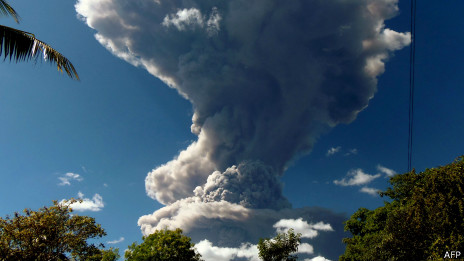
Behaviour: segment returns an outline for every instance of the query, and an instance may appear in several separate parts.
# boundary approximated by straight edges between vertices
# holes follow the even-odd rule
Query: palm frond
[[[60,53],[47,44],[37,39],[33,34],[9,27],[0,25],[0,56],[4,55],[4,59],[8,58],[17,62],[32,60],[36,60],[42,56],[44,60],[56,65],[58,70],[61,72],[65,71],[69,77],[79,80],[79,77],[74,67],[70,61]]]
[[[0,13],[4,15],[9,15],[13,17],[18,24],[19,22],[20,17],[19,16],[13,8],[4,0],[0,0]]]

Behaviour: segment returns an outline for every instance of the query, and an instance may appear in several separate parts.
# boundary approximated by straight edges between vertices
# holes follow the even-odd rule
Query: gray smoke
[[[196,243],[206,238],[216,246],[239,247],[241,243],[248,242],[255,244],[263,237],[271,237],[275,235],[276,230],[274,225],[280,221],[287,219],[302,219],[310,223],[318,223],[322,220],[333,227],[333,231],[322,231],[312,239],[303,241],[311,244],[316,249],[316,254],[320,254],[332,260],[338,259],[338,255],[343,253],[344,245],[340,239],[348,236],[343,230],[343,223],[347,218],[346,214],[335,213],[326,209],[314,207],[309,207],[294,209],[285,208],[280,210],[247,208],[237,204],[230,203],[226,201],[204,202],[197,197],[189,197],[175,202],[156,211],[152,214],[143,216],[138,220],[143,233],[147,235],[159,229],[181,227]],[[298,229],[297,225],[292,228]]]
[[[280,183],[277,179],[278,175],[272,167],[263,164],[259,162],[242,162],[238,167],[232,166],[222,173],[218,171],[213,172],[208,178],[206,184],[202,187],[200,186],[195,189],[195,196],[200,198],[205,202],[227,201],[227,202],[239,204],[244,207],[257,209],[262,208],[279,209],[291,207],[290,203],[282,197],[282,187]]]
[[[309,151],[320,134],[340,123],[351,123],[376,93],[377,77],[384,72],[384,63],[392,52],[409,44],[410,35],[385,28],[384,21],[398,14],[397,0],[149,0],[137,1],[115,0],[78,0],[76,7],[78,14],[88,25],[96,30],[96,39],[114,54],[132,64],[146,69],[191,102],[194,110],[191,130],[199,138],[172,160],[150,172],[146,179],[146,194],[168,206],[155,212],[151,218],[143,217],[139,222],[146,234],[162,224],[187,227],[190,220],[207,216],[225,225],[229,219],[243,220],[250,209],[284,209],[291,207],[283,195],[279,179],[292,160]],[[222,211],[214,217],[200,214],[218,206]],[[189,207],[189,213],[182,212],[180,206],[187,202],[198,209]],[[159,219],[161,213],[173,216]],[[229,212],[240,207],[241,213]]]

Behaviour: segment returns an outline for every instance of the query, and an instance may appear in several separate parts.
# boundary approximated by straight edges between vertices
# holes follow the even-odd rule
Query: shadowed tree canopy
[[[70,199],[72,200],[59,202],[53,200],[53,206],[48,207],[44,207],[36,211],[25,209],[23,215],[15,213],[13,217],[0,218],[0,260],[4,261],[17,260],[100,260],[112,261],[119,258],[118,249],[103,250],[95,245],[87,242],[88,239],[99,238],[106,235],[106,233],[100,224],[96,223],[94,218],[86,216],[81,216],[73,214],[70,205],[78,200]],[[102,243],[99,247],[104,247]]]
[[[135,242],[129,246],[127,251],[125,253],[125,259],[128,261],[202,261],[201,256],[194,248],[194,244],[190,242],[192,238],[183,235],[181,229],[171,230],[165,229],[163,230],[158,230],[146,237],[143,237],[143,242],[139,245]]]
[[[43,59],[53,64],[56,64],[58,71],[63,72],[64,70],[69,77],[79,80],[79,77],[74,67],[70,61],[60,53],[44,42],[43,42],[36,38],[34,34],[6,26],[0,25],[0,56],[4,56],[4,59],[10,58],[9,59],[17,62],[24,61],[33,60],[37,61],[38,57],[43,57]],[[0,15],[11,16],[18,24],[20,19],[20,18],[16,11],[4,0],[0,0]]]
[[[289,229],[288,233],[278,233],[277,236],[271,239],[260,239],[257,247],[259,252],[259,257],[264,261],[286,261],[297,260],[297,256],[291,254],[298,251],[298,247],[302,238],[300,233],[295,234],[293,229]]]
[[[393,185],[380,195],[390,197],[392,202],[385,202],[385,206],[372,210],[361,208],[351,216],[349,220],[345,222],[345,230],[351,232],[353,238],[346,238],[342,241],[346,244],[346,250],[339,260],[435,260],[444,258],[447,251],[464,251],[464,156],[461,156],[449,165],[428,169],[418,174],[414,171],[392,177],[389,182]]]

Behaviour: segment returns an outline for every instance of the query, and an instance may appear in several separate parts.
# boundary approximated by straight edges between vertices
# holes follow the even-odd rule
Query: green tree
[[[190,237],[183,235],[181,229],[171,230],[166,229],[157,231],[147,237],[143,236],[143,242],[139,245],[135,242],[129,246],[127,251],[125,253],[125,259],[129,261],[198,261],[202,260],[200,254],[196,252],[196,251]]]
[[[288,233],[278,233],[274,238],[270,239],[268,238],[264,239],[260,239],[257,247],[259,252],[259,256],[262,260],[267,261],[286,261],[297,260],[297,256],[291,254],[298,251],[298,247],[301,241],[301,233],[295,234],[293,229],[289,229]]]
[[[119,249],[118,248],[114,249],[112,248],[107,249],[109,250],[101,250],[101,261],[114,261],[120,258],[119,251]]]
[[[53,64],[56,64],[58,70],[61,72],[65,71],[69,77],[79,79],[77,72],[70,61],[60,53],[44,42],[43,42],[36,38],[34,34],[6,26],[0,25],[0,56],[4,55],[4,59],[9,58],[10,60],[19,61],[36,60],[42,56],[47,61]],[[0,15],[11,16],[18,24],[20,19],[20,18],[16,11],[8,4],[6,0],[0,0]]]
[[[105,250],[99,249],[96,245],[87,243],[87,239],[98,238],[107,235],[101,225],[96,223],[94,218],[86,216],[71,215],[72,211],[69,205],[78,201],[72,198],[71,200],[61,202],[53,201],[53,206],[40,208],[37,212],[26,208],[23,215],[15,213],[13,217],[0,218],[0,260],[4,261],[17,260],[71,260],[102,260],[106,255],[106,261],[115,260],[118,257],[111,259],[111,254],[117,254],[117,250]],[[104,247],[102,243],[99,247]]]
[[[447,251],[464,250],[464,156],[461,156],[449,165],[428,169],[418,174],[414,171],[392,177],[390,181],[391,187],[379,194],[389,197],[391,201],[374,210],[370,210],[363,208],[359,209],[345,224],[345,230],[350,231],[353,237],[342,240],[346,245],[346,250],[339,260],[422,260],[443,258]]]

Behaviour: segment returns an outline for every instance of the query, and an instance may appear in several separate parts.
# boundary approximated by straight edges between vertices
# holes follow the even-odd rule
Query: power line
[[[409,75],[410,79],[409,98],[409,122],[408,145],[408,172],[410,172],[412,168],[412,161],[413,143],[413,139],[414,105],[414,90],[415,84],[414,80],[415,72],[415,45],[416,9],[416,0],[411,0],[411,20],[410,24],[411,36],[410,59],[410,68]]]

